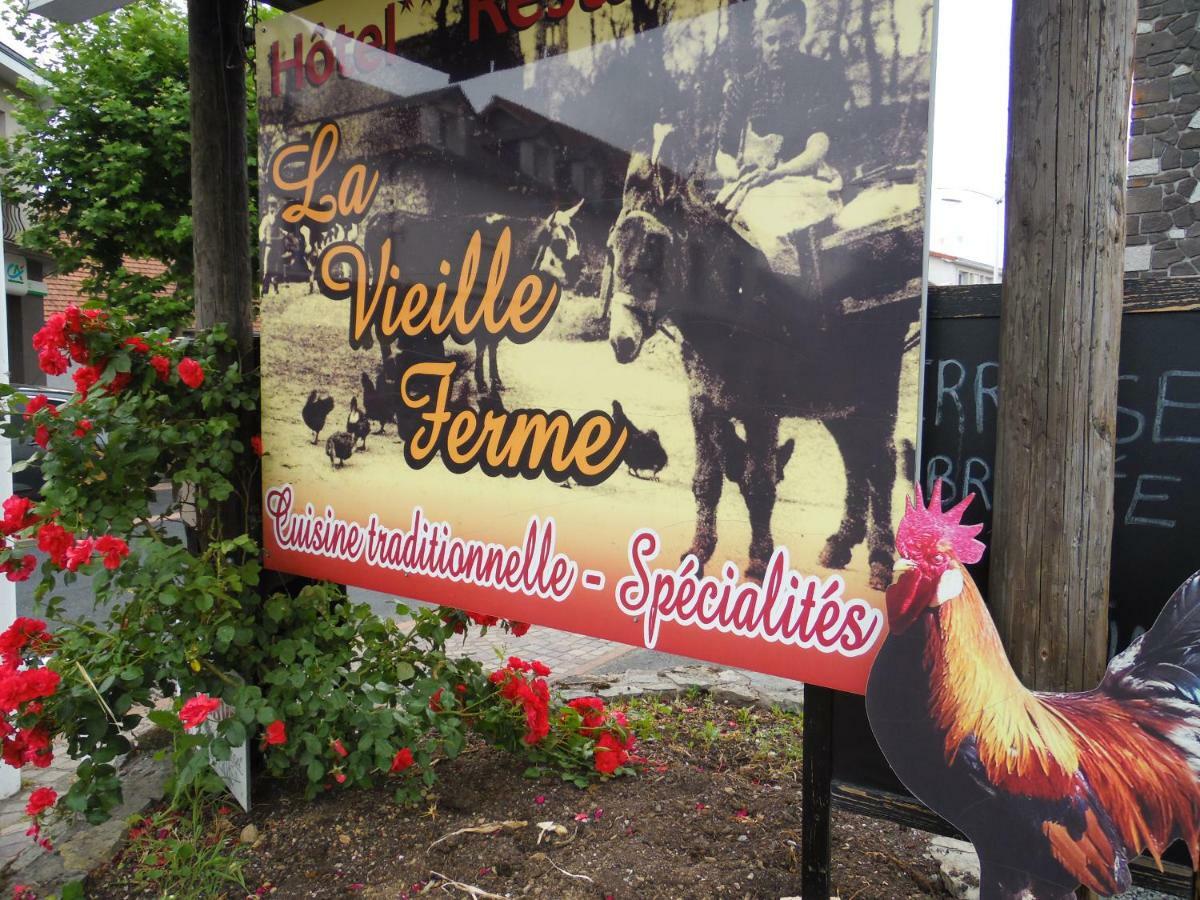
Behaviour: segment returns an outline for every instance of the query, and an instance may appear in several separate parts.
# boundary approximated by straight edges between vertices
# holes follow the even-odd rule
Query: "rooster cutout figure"
[[[1025,689],[1013,671],[980,593],[964,565],[979,561],[985,546],[975,538],[983,526],[960,524],[972,496],[943,513],[939,482],[926,509],[919,488],[897,529],[895,581],[885,594],[890,633],[873,666],[866,691],[867,712],[874,733],[891,766],[910,791],[972,839],[981,862],[981,900],[1069,898],[1079,883],[1106,897],[1130,887],[1129,859],[1146,850],[1158,860],[1172,840],[1183,840],[1196,864],[1200,831],[1200,572],[1192,576],[1170,599],[1153,628],[1113,660],[1098,688],[1081,694],[1037,693]]]

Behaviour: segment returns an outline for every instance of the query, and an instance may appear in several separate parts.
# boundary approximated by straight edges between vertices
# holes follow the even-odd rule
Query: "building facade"
[[[1196,70],[1200,55],[1200,33],[1197,28],[1200,0],[1139,0],[1126,209],[1126,273],[1131,277],[1200,275],[1200,73]]]
[[[3,196],[2,206],[5,279],[4,283],[5,305],[8,327],[8,353],[10,380],[18,384],[44,384],[47,378],[39,369],[31,345],[32,336],[44,322],[44,301],[48,291],[46,281],[53,271],[53,262],[51,258],[22,245],[21,237],[27,225],[26,213],[20,205]],[[0,42],[0,137],[8,139],[20,128],[14,117],[15,102],[25,91],[24,85],[41,81],[32,63],[8,46]]]

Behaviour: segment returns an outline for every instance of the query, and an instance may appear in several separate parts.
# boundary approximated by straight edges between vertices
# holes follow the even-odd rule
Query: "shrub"
[[[34,339],[43,368],[54,373],[75,362],[76,395],[60,408],[0,385],[11,411],[5,433],[31,435],[41,448],[34,458],[46,477],[39,502],[13,498],[5,503],[0,569],[11,581],[40,574],[28,541],[45,553],[35,596],[56,628],[51,636],[39,620],[20,620],[1,637],[0,724],[9,764],[48,765],[51,739],[60,735],[79,764],[77,781],[58,804],[96,823],[108,817],[122,796],[115,760],[130,748],[126,734],[145,717],[175,732],[174,797],[193,797],[222,788],[210,765],[247,740],[260,749],[267,773],[304,777],[309,795],[338,785],[367,786],[390,778],[400,801],[414,800],[435,781],[434,758],[458,754],[470,727],[525,759],[531,775],[555,769],[574,782],[625,771],[632,740],[622,723],[555,703],[545,683],[546,667],[514,658],[490,677],[477,662],[447,655],[447,642],[470,627],[503,627],[522,634],[529,626],[450,609],[414,611],[405,626],[350,601],[340,585],[310,584],[295,592],[263,589],[256,519],[246,516],[242,535],[218,531],[216,509],[249,509],[262,442],[245,434],[257,410],[256,378],[233,362],[233,348],[221,329],[173,342],[165,331],[137,333],[129,320],[75,307],[52,317]],[[66,621],[58,586],[90,575],[96,594],[95,616]],[[189,542],[177,524],[180,518],[203,522],[199,540]],[[199,729],[220,703],[232,709],[210,729]],[[173,496],[164,508],[152,488],[166,479]]]

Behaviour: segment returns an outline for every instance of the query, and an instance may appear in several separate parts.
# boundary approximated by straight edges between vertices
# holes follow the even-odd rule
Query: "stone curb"
[[[23,852],[5,867],[0,878],[0,896],[10,895],[14,884],[22,884],[34,889],[39,896],[55,895],[68,883],[85,880],[90,871],[113,858],[124,841],[128,821],[162,798],[171,763],[169,759],[156,759],[151,751],[136,751],[126,756],[119,768],[124,800],[107,821],[99,825],[89,825],[81,819],[68,825],[64,832],[52,836],[55,846],[53,853],[46,853],[32,846],[36,853]]]
[[[589,695],[607,698],[643,696],[677,697],[691,690],[701,690],[720,700],[740,705],[754,705],[779,708],[788,711],[801,711],[803,707],[803,685],[785,686],[761,685],[745,673],[704,665],[690,665],[664,670],[633,670],[602,675],[570,675],[555,680],[555,685],[567,700]]]

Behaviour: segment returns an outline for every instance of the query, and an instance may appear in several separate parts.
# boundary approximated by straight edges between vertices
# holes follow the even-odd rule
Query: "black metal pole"
[[[833,703],[834,692],[828,688],[806,685],[804,691],[802,791],[802,896],[807,900],[828,900],[831,892],[831,815]]]

